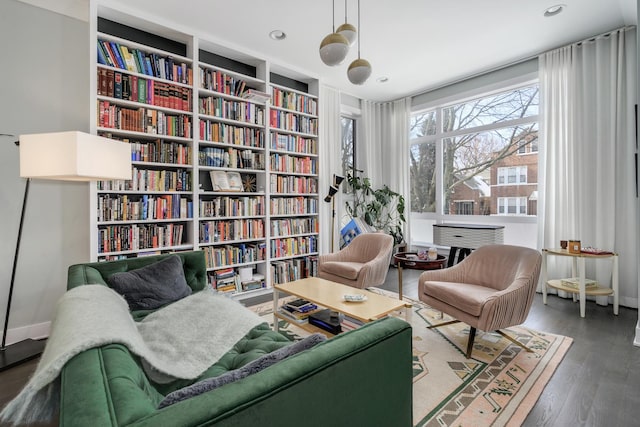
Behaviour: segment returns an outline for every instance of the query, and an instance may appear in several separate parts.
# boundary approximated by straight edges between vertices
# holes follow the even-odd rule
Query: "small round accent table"
[[[402,268],[422,270],[432,270],[445,268],[448,258],[448,257],[439,254],[435,260],[423,259],[419,258],[417,252],[398,252],[393,257],[398,269],[398,279],[399,299],[403,300],[402,287]]]

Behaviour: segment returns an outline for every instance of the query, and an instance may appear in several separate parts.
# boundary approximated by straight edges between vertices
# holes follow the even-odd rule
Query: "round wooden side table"
[[[423,259],[419,258],[417,252],[400,252],[393,255],[393,257],[398,269],[398,287],[399,299],[403,300],[402,285],[402,268],[422,270],[432,270],[445,268],[448,258],[448,257],[439,254],[435,260]]]

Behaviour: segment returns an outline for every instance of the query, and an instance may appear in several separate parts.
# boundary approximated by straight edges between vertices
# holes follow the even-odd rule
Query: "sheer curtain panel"
[[[626,28],[545,53],[539,57],[542,122],[541,127],[541,159],[539,167],[544,171],[544,182],[540,183],[544,198],[540,211],[539,243],[541,247],[558,247],[560,240],[578,239],[584,245],[619,252],[620,305],[638,307],[638,254],[637,233],[637,203],[635,191],[635,172],[634,157],[636,149],[634,109],[636,102],[636,28]],[[587,263],[587,276],[603,283],[610,283],[610,263],[598,261]],[[568,265],[561,257],[550,257],[549,274],[561,275],[567,273]],[[607,304],[607,297],[599,297],[598,303]]]

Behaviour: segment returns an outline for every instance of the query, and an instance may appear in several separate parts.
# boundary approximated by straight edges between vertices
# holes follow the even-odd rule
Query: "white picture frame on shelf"
[[[228,177],[225,171],[213,170],[215,171],[210,171],[210,177],[213,191],[228,191],[231,189]]]
[[[229,188],[229,190],[234,191],[244,191],[244,188],[242,180],[240,173],[236,172],[226,172]]]

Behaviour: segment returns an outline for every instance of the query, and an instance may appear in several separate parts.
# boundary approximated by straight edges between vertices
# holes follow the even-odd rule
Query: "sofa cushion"
[[[364,265],[363,263],[357,262],[346,262],[328,261],[323,263],[322,270],[337,276],[352,280],[356,280],[358,276]]]
[[[124,297],[129,305],[130,310],[152,310],[190,295],[193,291],[186,283],[181,259],[174,255],[149,265],[125,272],[115,273],[108,278],[109,285]]]
[[[288,357],[310,348],[327,339],[323,334],[316,333],[294,343],[267,354],[237,369],[216,377],[206,379],[168,394],[160,403],[158,408],[163,408],[170,405],[215,389],[222,386],[236,381],[258,372]]]

